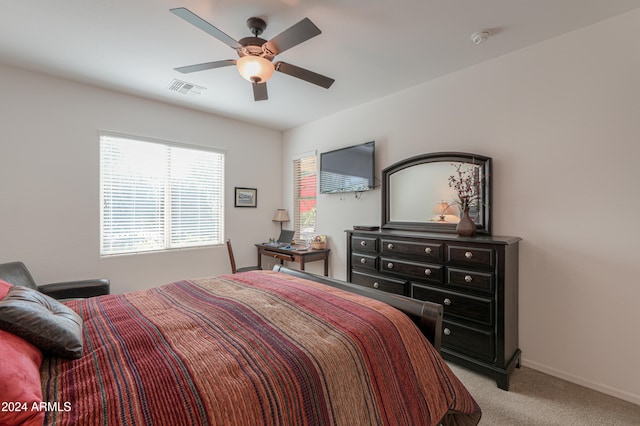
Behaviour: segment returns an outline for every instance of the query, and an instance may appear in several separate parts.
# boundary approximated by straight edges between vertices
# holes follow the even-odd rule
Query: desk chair
[[[0,264],[0,279],[14,285],[27,287],[31,288],[58,300],[84,298],[109,294],[110,290],[110,283],[108,279],[95,279],[54,283],[41,285],[37,285],[26,266],[23,262],[16,261],[2,264]]]
[[[255,270],[261,270],[261,268],[257,266],[250,266],[246,267],[236,268],[235,258],[234,257],[231,243],[230,239],[227,239],[226,242],[229,258],[230,260],[232,273],[234,274],[238,272],[245,272]]]

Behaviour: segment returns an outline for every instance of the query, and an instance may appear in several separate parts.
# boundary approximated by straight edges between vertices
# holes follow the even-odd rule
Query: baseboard
[[[598,383],[568,374],[565,372],[523,358],[521,362],[523,366],[536,370],[585,387],[632,403],[640,406],[640,395],[637,395],[614,388],[604,384]]]

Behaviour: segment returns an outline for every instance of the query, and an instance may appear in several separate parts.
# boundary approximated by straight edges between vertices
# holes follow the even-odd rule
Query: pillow
[[[2,300],[6,295],[10,289],[13,285],[5,281],[1,280],[0,281],[0,300]]]
[[[0,301],[0,328],[21,337],[36,346],[44,352],[57,356],[68,358],[81,358],[83,349],[83,338],[82,333],[83,321],[75,311],[52,298],[30,288],[19,286],[13,286],[3,300]]]
[[[43,424],[45,412],[38,409],[42,399],[41,383],[39,370],[43,357],[42,353],[34,346],[23,339],[8,332],[0,330],[0,373],[0,400],[3,404],[0,414],[0,425],[20,425],[39,426]]]

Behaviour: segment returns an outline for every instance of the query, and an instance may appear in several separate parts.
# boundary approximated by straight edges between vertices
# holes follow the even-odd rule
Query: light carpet
[[[465,385],[481,407],[483,413],[480,426],[542,425],[547,426],[601,426],[640,426],[640,405],[636,405],[534,370],[526,367],[516,369],[511,376],[509,392],[499,389],[493,379],[454,364],[448,363],[455,373]]]

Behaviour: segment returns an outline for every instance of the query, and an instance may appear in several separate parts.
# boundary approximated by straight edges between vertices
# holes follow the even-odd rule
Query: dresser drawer
[[[447,268],[447,275],[446,284],[448,285],[489,292],[493,292],[494,278],[494,273],[487,273],[451,268]]]
[[[427,262],[441,263],[443,258],[443,244],[426,242],[412,242],[388,239],[381,239],[381,251],[382,255],[392,256],[401,255],[407,255],[416,257]]]
[[[362,252],[377,253],[378,249],[378,238],[361,236],[357,236],[353,235],[351,242],[351,248],[353,251]]]
[[[407,281],[385,277],[383,277],[372,275],[353,271],[352,273],[351,282],[357,284],[372,288],[373,288],[388,292],[402,295],[406,294],[408,285]]]
[[[443,266],[416,262],[405,261],[387,257],[380,257],[380,270],[386,272],[397,274],[406,275],[420,279],[441,283],[443,276]]]
[[[494,250],[490,248],[483,248],[449,245],[447,252],[447,262],[478,266],[490,267],[494,266],[495,259],[494,258]]]
[[[411,297],[422,300],[434,302],[443,305],[443,311],[445,318],[449,316],[454,316],[489,326],[493,326],[493,301],[489,299],[461,294],[456,292],[449,291],[445,291],[413,283],[411,285]]]
[[[452,349],[458,352],[468,354],[488,362],[493,362],[495,357],[494,348],[494,333],[484,330],[474,328],[448,321],[443,321],[442,340],[442,347]]]
[[[377,266],[376,261],[377,257],[375,256],[357,253],[352,253],[351,259],[352,267],[358,269],[362,269],[377,270]]]

